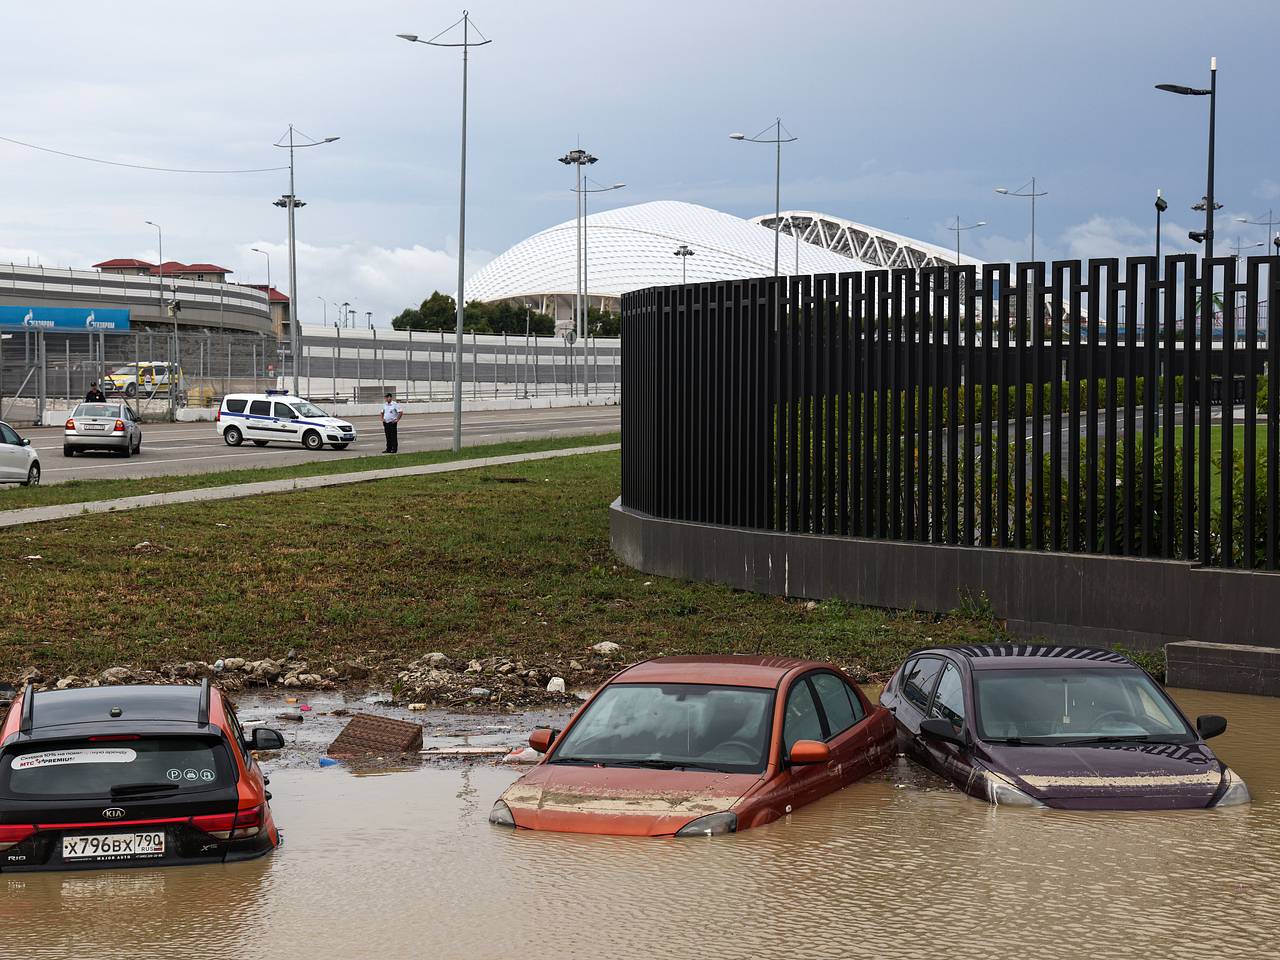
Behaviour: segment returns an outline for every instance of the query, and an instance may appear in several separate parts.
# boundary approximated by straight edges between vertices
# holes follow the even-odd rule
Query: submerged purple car
[[[1226,731],[1226,719],[1215,715],[1198,716],[1194,729],[1160,686],[1141,668],[1121,654],[1094,648],[1026,645],[996,645],[932,648],[914,652],[887,683],[880,702],[896,716],[900,749],[909,757],[940,774],[972,796],[997,804],[1083,809],[1159,809],[1220,807],[1246,803],[1251,799],[1245,782],[1217,758],[1203,741]]]

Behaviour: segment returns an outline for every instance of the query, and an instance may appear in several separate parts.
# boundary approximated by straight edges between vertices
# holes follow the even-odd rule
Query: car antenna
[[[211,684],[207,677],[201,680],[197,717],[197,723],[201,725],[207,725],[209,721],[211,697]]]
[[[28,680],[23,691],[23,703],[19,726],[19,733],[29,734],[33,730],[34,722],[34,684]]]

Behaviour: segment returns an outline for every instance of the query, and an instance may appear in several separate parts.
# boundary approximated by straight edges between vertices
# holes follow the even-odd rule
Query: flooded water
[[[488,764],[366,775],[304,763],[278,765],[272,772],[273,806],[287,841],[271,858],[225,867],[0,877],[0,958],[325,958],[778,957],[1273,957],[1280,924],[1280,773],[1274,760],[1280,736],[1280,700],[1174,690],[1187,714],[1222,713],[1232,724],[1213,748],[1249,782],[1255,802],[1234,810],[1157,813],[1087,813],[988,807],[903,763],[769,826],[724,838],[679,841],[503,832],[485,823],[492,801],[520,771]]]

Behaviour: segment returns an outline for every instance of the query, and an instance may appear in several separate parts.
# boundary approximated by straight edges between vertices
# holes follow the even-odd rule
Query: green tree
[[[491,302],[471,301],[466,304],[463,321],[464,332],[481,334],[492,333],[524,336],[527,323],[529,333],[540,336],[551,336],[554,332],[554,320],[549,316],[508,301]],[[452,331],[456,329],[456,301],[449,295],[435,291],[417,307],[407,308],[392,320],[392,329],[422,331]]]
[[[620,315],[611,311],[602,311],[598,308],[588,308],[588,328],[592,336],[605,337],[619,337],[621,333],[621,319]]]

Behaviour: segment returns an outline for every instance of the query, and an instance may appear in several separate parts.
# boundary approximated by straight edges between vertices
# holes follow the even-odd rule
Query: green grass
[[[607,639],[620,643],[628,660],[676,652],[772,653],[834,659],[864,678],[885,674],[912,648],[929,643],[991,641],[1000,631],[979,598],[965,614],[943,617],[865,609],[830,600],[816,605],[642,574],[620,564],[609,548],[607,508],[619,489],[619,455],[615,452],[271,496],[96,515],[0,532],[0,589],[5,609],[0,622],[0,677],[13,680],[32,665],[49,676],[125,664],[146,668],[192,659],[281,657],[291,648],[318,668],[362,661],[385,679],[396,661],[436,649],[460,658],[498,654],[535,661],[580,655],[588,645]]]
[[[315,461],[290,466],[262,467],[206,473],[165,475],[152,477],[73,481],[31,488],[12,485],[0,486],[0,511],[12,509],[70,503],[78,503],[157,493],[290,478],[409,466],[616,442],[621,435],[614,433],[571,436],[499,443],[464,448],[460,453],[444,450]]]

